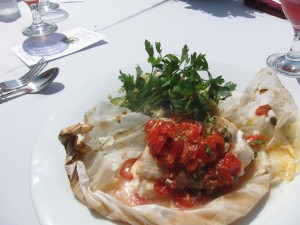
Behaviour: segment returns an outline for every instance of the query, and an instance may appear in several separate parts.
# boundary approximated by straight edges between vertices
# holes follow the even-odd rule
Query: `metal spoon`
[[[56,68],[52,68],[44,72],[39,75],[27,85],[21,88],[18,88],[13,90],[0,93],[0,100],[9,96],[19,93],[26,93],[31,94],[40,92],[42,90],[48,85],[55,79],[59,72],[59,68],[55,67]]]

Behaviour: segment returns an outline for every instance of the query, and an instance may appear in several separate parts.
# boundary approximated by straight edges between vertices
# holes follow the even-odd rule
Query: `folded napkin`
[[[244,0],[244,4],[248,6],[262,11],[278,17],[281,18],[286,19],[286,17],[283,12],[282,9],[280,1],[276,0]]]

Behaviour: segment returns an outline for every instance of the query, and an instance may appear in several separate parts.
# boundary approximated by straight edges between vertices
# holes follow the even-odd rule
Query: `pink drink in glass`
[[[300,28],[300,0],[281,0],[282,7],[284,12],[286,16],[294,26],[296,26],[299,30]]]
[[[39,0],[23,0],[27,5],[36,4],[38,4]]]
[[[289,77],[300,78],[300,0],[281,0],[282,9],[286,16],[288,18],[294,29],[294,36],[293,43],[288,53],[284,54],[278,53],[279,54],[274,54],[268,57],[267,61],[267,65],[277,70],[280,74],[285,75]]]

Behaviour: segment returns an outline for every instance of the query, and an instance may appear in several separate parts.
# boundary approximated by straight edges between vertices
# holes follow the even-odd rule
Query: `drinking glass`
[[[269,56],[267,60],[267,64],[277,70],[281,74],[286,75],[284,76],[299,78],[300,76],[300,0],[281,0],[282,9],[284,13],[291,23],[293,27],[294,31],[294,38],[293,43],[288,53],[284,54],[276,54]]]
[[[56,23],[65,20],[67,17],[68,19],[68,13],[64,10],[60,8],[59,9],[59,4],[50,2],[49,0],[40,0],[39,3],[38,8],[39,6],[39,12],[43,21],[51,23]]]
[[[39,8],[40,12],[42,11],[43,13],[43,11],[47,12],[51,10],[55,10],[55,9],[59,8],[59,4],[50,2],[49,0],[40,0],[39,3]]]
[[[38,4],[39,0],[22,0],[30,7],[32,14],[33,21],[31,25],[32,26],[30,26],[26,28],[22,31],[23,35],[28,36],[42,36],[48,34],[53,33],[57,30],[57,26],[54,24],[50,24],[43,21],[40,16],[38,10]]]

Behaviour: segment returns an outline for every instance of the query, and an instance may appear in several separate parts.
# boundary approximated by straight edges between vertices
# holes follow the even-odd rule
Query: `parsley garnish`
[[[151,115],[151,111],[156,108],[163,108],[181,114],[192,116],[194,119],[202,121],[216,114],[217,110],[217,105],[220,99],[231,95],[231,91],[235,90],[236,84],[230,82],[224,83],[224,79],[220,76],[213,78],[211,74],[204,54],[200,54],[194,53],[189,56],[189,50],[186,44],[182,49],[181,56],[179,57],[173,54],[162,55],[161,43],[155,42],[155,47],[147,40],[145,40],[145,48],[149,56],[148,61],[152,67],[151,73],[144,73],[139,65],[136,68],[136,76],[120,72],[119,78],[123,84],[121,89],[126,95],[122,98],[118,98],[112,99],[112,102],[138,112],[142,112]],[[203,71],[207,73],[207,79],[202,78],[199,73]],[[156,50],[157,56],[154,55]]]

